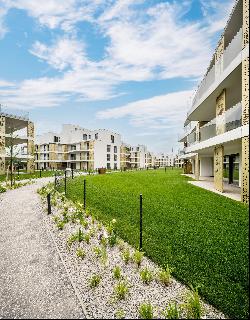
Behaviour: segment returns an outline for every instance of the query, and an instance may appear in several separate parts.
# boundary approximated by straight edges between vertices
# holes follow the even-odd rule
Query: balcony
[[[214,64],[206,74],[200,84],[194,97],[192,102],[192,106],[190,112],[188,112],[188,116],[194,108],[194,107],[199,101],[205,97],[211,86],[215,84],[216,81],[218,81],[222,73],[228,68],[231,63],[238,55],[241,52],[242,48],[242,28],[241,28],[234,37],[227,47],[226,47],[222,57],[221,57],[220,61]]]
[[[225,132],[228,132],[242,126],[242,103],[240,102],[226,111],[224,117],[225,128]],[[200,128],[200,141],[196,141],[196,134],[197,133],[193,132],[187,136],[187,147],[188,147],[196,143],[205,141],[216,136],[216,118],[215,118],[210,121]]]

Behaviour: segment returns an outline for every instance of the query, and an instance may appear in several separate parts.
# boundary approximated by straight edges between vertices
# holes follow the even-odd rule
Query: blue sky
[[[0,103],[10,108],[17,108],[29,111],[31,119],[35,122],[37,133],[60,129],[61,124],[68,123],[77,124],[90,129],[101,128],[110,129],[121,133],[124,141],[131,144],[146,144],[149,150],[156,152],[170,152],[173,146],[177,152],[178,146],[178,134],[182,129],[183,123],[193,92],[206,69],[233,5],[232,0],[115,0],[0,0]]]

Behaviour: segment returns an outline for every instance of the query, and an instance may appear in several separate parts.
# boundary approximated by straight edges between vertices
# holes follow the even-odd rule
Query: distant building
[[[35,161],[37,169],[64,169],[69,168],[81,170],[94,170],[98,168],[116,169],[120,169],[120,159],[121,135],[105,129],[89,130],[79,126],[64,124],[61,133],[57,134],[58,133],[49,132],[36,137],[36,157]]]

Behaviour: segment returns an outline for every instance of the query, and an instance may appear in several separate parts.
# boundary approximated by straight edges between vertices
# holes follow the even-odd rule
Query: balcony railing
[[[240,102],[225,112],[225,132],[227,132],[237,128],[241,126],[242,124],[242,103]],[[202,127],[201,126],[200,133],[200,141],[204,141],[213,137],[216,136],[216,117],[209,122]]]
[[[225,50],[222,57],[223,65],[222,71],[226,69],[242,50],[242,28],[241,28],[234,37],[230,43]],[[192,102],[192,106],[194,106],[203,96],[208,90],[211,86],[216,80],[217,76],[221,75],[220,74],[215,72],[215,65],[213,65],[211,69],[209,71],[204,77],[200,84],[194,97]]]
[[[209,122],[200,128],[200,141],[204,141],[210,138],[215,136],[216,134],[216,117]]]
[[[224,52],[223,59],[223,69],[225,70],[229,65],[237,56],[241,51],[242,47],[242,28],[241,28],[230,43],[227,47]]]

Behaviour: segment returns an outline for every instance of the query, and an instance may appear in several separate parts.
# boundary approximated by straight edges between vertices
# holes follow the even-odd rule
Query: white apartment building
[[[171,167],[175,165],[175,157],[176,156],[163,153],[161,153],[157,155],[155,159],[155,164],[156,166],[161,168],[166,167]]]
[[[179,141],[184,143],[184,147],[185,171],[188,173],[193,172],[197,181],[202,177],[209,177],[213,179],[215,189],[221,192],[224,192],[226,184],[236,184],[241,190],[241,195],[242,201],[248,203],[249,199],[249,85],[249,0],[237,0],[210,63],[206,73],[198,88],[187,116],[184,126],[184,130],[179,139]]]
[[[145,145],[141,145],[139,144],[136,146],[131,146],[130,149],[130,164],[131,168],[147,168],[148,164],[148,158],[149,154],[148,153],[147,148]]]
[[[105,129],[89,130],[76,125],[64,124],[60,133],[49,132],[36,137],[35,163],[37,169],[62,169],[69,168],[81,170],[94,170],[99,168],[116,169],[120,169],[120,157],[121,135]]]

